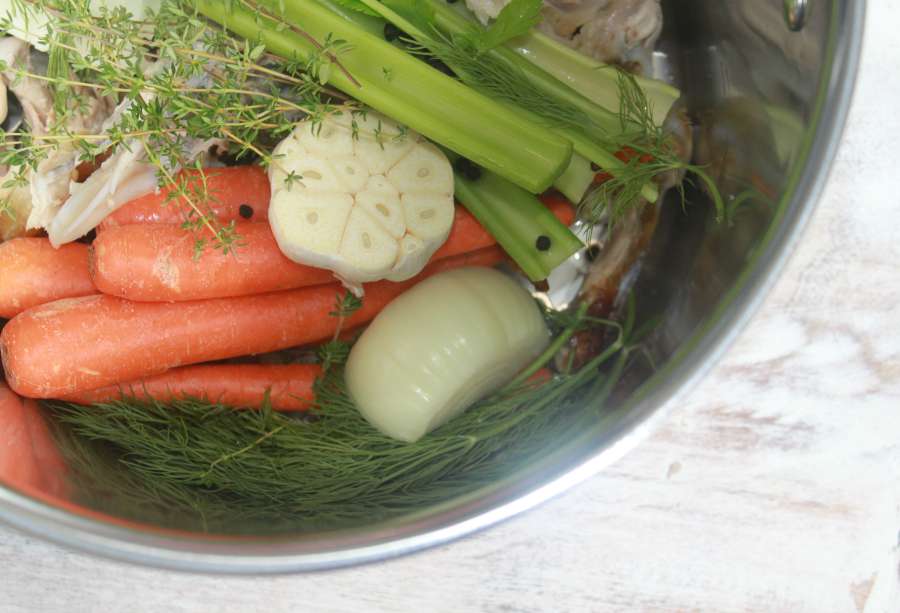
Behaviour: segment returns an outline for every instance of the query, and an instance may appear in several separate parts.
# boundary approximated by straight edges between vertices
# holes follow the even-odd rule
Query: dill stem
[[[552,359],[556,354],[569,340],[578,329],[589,306],[586,302],[582,302],[578,306],[574,314],[574,321],[562,331],[552,342],[527,368],[522,371],[507,385],[502,390],[514,389],[526,381]]]
[[[233,452],[221,456],[212,462],[206,472],[201,475],[201,478],[205,478],[220,464],[231,460],[249,451],[258,446],[266,440],[283,430],[285,426],[281,425],[265,433],[251,443]]]

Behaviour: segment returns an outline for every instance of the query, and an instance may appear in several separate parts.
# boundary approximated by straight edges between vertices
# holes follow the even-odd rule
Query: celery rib
[[[404,52],[314,0],[285,0],[260,3],[266,10],[302,27],[304,33],[319,41],[339,39],[349,42],[351,48],[340,54],[339,62],[348,73],[336,68],[329,71],[328,83],[352,97],[533,193],[545,191],[568,166],[572,151],[571,143],[547,129],[530,122],[520,114],[510,112],[507,107],[469,88]],[[311,42],[289,28],[280,27],[238,2],[229,3],[210,0],[194,0],[200,12],[249,40],[261,40],[271,52],[288,58],[305,59],[315,52]]]
[[[584,246],[582,242],[542,203],[533,195],[490,172],[485,172],[477,180],[469,180],[456,173],[454,178],[455,196],[496,239],[529,279],[536,282],[546,279],[552,270]]]

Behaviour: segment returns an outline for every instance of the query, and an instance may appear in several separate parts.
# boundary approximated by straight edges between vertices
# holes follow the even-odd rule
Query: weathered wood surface
[[[653,611],[899,613],[900,597],[900,251],[897,144],[900,139],[900,46],[893,30],[900,21],[900,3],[890,0],[871,1],[864,64],[850,124],[824,199],[788,268],[757,316],[725,358],[693,392],[661,430],[609,470],[537,510],[488,531],[438,549],[377,565],[308,576],[265,578],[224,578],[186,575],[128,566],[64,550],[5,528],[0,531],[0,611],[305,611]]]

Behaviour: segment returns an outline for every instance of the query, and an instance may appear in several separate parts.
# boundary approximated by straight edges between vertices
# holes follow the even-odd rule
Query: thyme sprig
[[[207,205],[209,194],[197,190],[198,182],[179,178],[178,169],[193,167],[206,144],[227,148],[238,160],[257,156],[263,165],[273,163],[270,146],[285,136],[302,117],[318,121],[330,114],[355,108],[355,104],[324,85],[323,72],[336,61],[343,47],[339,40],[316,41],[317,51],[303,61],[279,59],[267,53],[264,46],[234,37],[196,12],[191,3],[184,0],[165,0],[157,13],[137,21],[123,8],[94,7],[87,0],[16,0],[12,11],[33,15],[40,11],[48,17],[47,32],[40,42],[50,51],[46,74],[20,66],[0,66],[13,79],[31,78],[48,85],[53,98],[53,117],[45,133],[26,130],[0,133],[0,163],[14,168],[4,182],[11,187],[62,147],[76,149],[79,161],[91,161],[124,148],[138,147],[156,170],[160,185],[169,186],[169,197],[186,200],[192,211],[188,226],[205,232],[196,239],[199,249],[208,243],[227,251],[235,246],[238,239],[232,228],[220,225]],[[101,133],[78,133],[67,128],[69,119],[85,108],[90,98],[109,98],[118,108]],[[19,35],[10,14],[0,19],[0,32]]]

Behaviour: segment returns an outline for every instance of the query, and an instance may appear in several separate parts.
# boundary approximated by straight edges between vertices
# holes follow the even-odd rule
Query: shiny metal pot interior
[[[695,161],[707,165],[729,201],[731,223],[716,223],[710,204],[700,191],[690,190],[687,207],[663,206],[660,224],[634,284],[639,321],[657,317],[661,321],[648,345],[658,369],[629,378],[616,404],[593,429],[565,442],[490,486],[432,508],[423,508],[388,521],[334,532],[298,531],[276,537],[230,537],[169,531],[161,527],[124,522],[66,504],[53,504],[0,484],[0,518],[17,527],[54,541],[129,561],[190,570],[258,573],[310,570],[375,560],[431,546],[485,527],[527,509],[590,476],[634,447],[677,404],[679,395],[709,367],[738,332],[775,277],[815,204],[836,148],[849,105],[862,34],[865,3],[861,0],[728,0],[663,0],[666,24],[655,62],[658,71],[681,87],[695,124]]]

